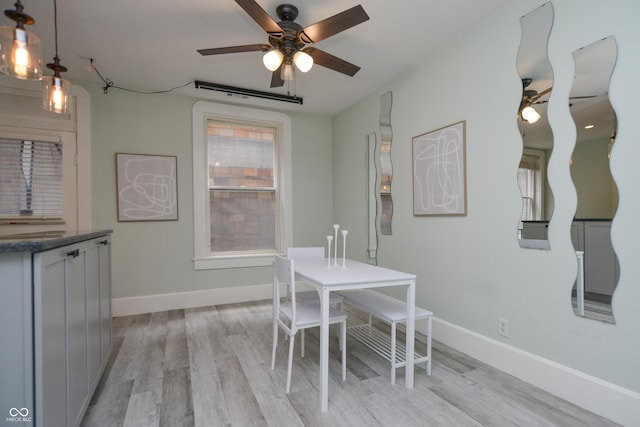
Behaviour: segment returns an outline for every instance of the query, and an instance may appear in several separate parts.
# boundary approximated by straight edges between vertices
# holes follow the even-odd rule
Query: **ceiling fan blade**
[[[595,98],[599,96],[597,95],[593,95],[589,96],[577,96],[571,97],[568,99],[582,99]]]
[[[271,16],[254,0],[236,0],[236,3],[262,28],[268,33],[281,33],[283,30]]]
[[[544,96],[552,91],[552,87],[550,87],[546,89],[537,94],[530,97],[528,101],[533,102]]]
[[[277,87],[281,87],[284,85],[284,81],[281,77],[281,71],[282,65],[272,73],[272,77],[270,87],[272,88]]]
[[[225,47],[219,48],[201,49],[197,50],[202,56],[234,53],[247,52],[260,51],[264,51],[269,50],[271,46],[264,44],[254,44],[248,45]]]
[[[367,21],[369,17],[360,4],[340,13],[304,28],[300,35],[301,40],[305,43],[315,43],[320,41],[361,23]]]
[[[312,57],[315,64],[325,67],[350,76],[354,76],[361,68],[357,66],[321,50],[313,47],[309,47],[303,50]]]

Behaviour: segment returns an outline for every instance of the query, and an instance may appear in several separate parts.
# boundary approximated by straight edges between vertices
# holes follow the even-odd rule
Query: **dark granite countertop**
[[[21,252],[38,252],[55,248],[91,239],[112,233],[112,230],[97,230],[95,231],[68,232],[56,231],[18,234],[4,236],[0,236],[0,253]]]
[[[612,219],[610,218],[574,218],[573,221],[591,221],[595,222],[598,221],[602,222],[607,221],[612,221]],[[550,221],[548,220],[525,220],[521,222],[532,223],[547,223]]]

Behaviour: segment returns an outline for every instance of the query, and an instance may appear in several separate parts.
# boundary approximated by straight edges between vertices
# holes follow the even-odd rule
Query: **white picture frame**
[[[466,121],[462,121],[419,135],[412,138],[413,190],[413,216],[433,216],[452,215],[467,216],[466,185]]]
[[[178,220],[177,174],[177,156],[172,156],[120,153],[116,153],[116,164],[117,210],[119,222],[142,221],[171,221]]]

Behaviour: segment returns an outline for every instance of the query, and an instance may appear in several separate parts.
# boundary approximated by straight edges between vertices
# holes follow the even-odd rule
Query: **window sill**
[[[205,257],[201,258],[194,258],[194,270],[206,270],[219,269],[242,268],[272,266],[275,254],[254,254],[254,255]]]

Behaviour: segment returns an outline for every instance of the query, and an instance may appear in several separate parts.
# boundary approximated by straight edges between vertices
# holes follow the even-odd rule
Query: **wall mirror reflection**
[[[547,118],[547,103],[551,94],[553,85],[553,72],[548,58],[547,47],[553,21],[553,9],[551,3],[546,3],[521,18],[521,40],[517,57],[517,69],[523,85],[521,102],[518,111],[518,126],[522,138],[523,150],[518,169],[517,180],[522,198],[522,210],[517,232],[518,241],[521,247],[541,249],[549,249],[548,234],[548,226],[553,210],[553,195],[547,179],[547,165],[553,149],[553,134]]]
[[[393,175],[391,158],[392,134],[391,118],[392,98],[392,92],[387,92],[381,96],[381,101],[380,118],[379,122],[380,126],[380,142],[378,155],[380,163],[380,169],[381,177],[379,185],[379,192],[381,204],[380,225],[380,233],[384,235],[392,235],[391,223],[393,212],[393,202],[391,193],[392,175]]]
[[[376,158],[377,146],[377,141],[375,132],[367,135],[365,141],[366,145],[365,152],[365,163],[367,179],[367,263],[377,265],[377,254],[378,236],[377,225],[379,198],[378,195],[378,166],[379,162]]]
[[[611,300],[618,281],[619,271],[618,260],[611,242],[611,224],[617,210],[618,202],[617,186],[610,172],[610,157],[615,141],[617,129],[616,115],[608,97],[609,85],[617,57],[617,47],[614,37],[608,37],[574,52],[575,76],[570,95],[570,111],[576,127],[577,137],[571,160],[570,169],[578,200],[571,232],[572,241],[578,258],[578,275],[572,290],[572,305],[577,315],[608,322],[614,323]]]

